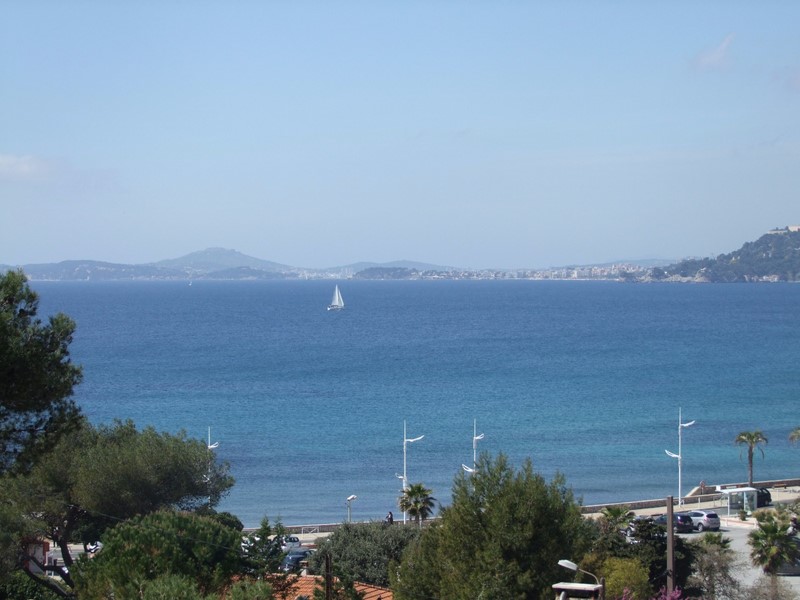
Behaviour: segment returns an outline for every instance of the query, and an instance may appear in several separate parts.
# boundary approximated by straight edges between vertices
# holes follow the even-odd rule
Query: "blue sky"
[[[216,246],[294,266],[327,267],[362,261],[413,260],[464,267],[538,267],[632,259],[715,255],[730,251],[772,228],[800,222],[800,2],[577,2],[459,2],[151,1],[131,2],[6,0],[0,12],[0,265],[81,259],[144,263]]]

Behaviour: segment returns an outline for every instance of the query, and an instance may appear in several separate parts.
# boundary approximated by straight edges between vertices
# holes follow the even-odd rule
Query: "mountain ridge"
[[[140,264],[115,263],[96,260],[67,260],[54,263],[32,263],[16,266],[0,264],[3,271],[21,268],[31,280],[90,280],[141,279],[168,280],[197,279],[223,279],[230,280],[310,278],[325,278],[348,277],[366,269],[380,267],[410,269],[422,271],[450,271],[456,268],[404,260],[385,263],[363,262],[321,269],[297,267],[261,259],[244,254],[236,250],[218,247],[210,247],[175,258]]]

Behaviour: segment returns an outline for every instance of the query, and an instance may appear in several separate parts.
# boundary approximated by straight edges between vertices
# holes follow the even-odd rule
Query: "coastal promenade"
[[[673,498],[674,510],[707,509],[713,509],[720,512],[720,518],[727,517],[727,506],[722,490],[726,490],[747,487],[748,482],[739,482],[722,484],[707,485],[702,488],[696,487],[684,496],[683,506],[679,509],[677,498]],[[754,482],[753,488],[766,488],[770,491],[772,498],[772,504],[790,504],[796,502],[800,499],[800,478]],[[667,498],[653,499],[582,506],[582,512],[588,516],[598,516],[605,506],[625,505],[637,514],[662,514],[666,512]],[[738,510],[732,516],[738,520]],[[721,512],[725,508],[725,515]]]
[[[724,526],[754,528],[756,523],[752,518],[742,522],[736,510],[729,515],[724,495],[721,490],[746,487],[748,482],[739,482],[723,484],[707,485],[703,488],[694,488],[684,498],[684,504],[678,507],[677,499],[673,499],[674,511],[706,509],[717,511]],[[637,515],[658,515],[666,512],[667,498],[662,498],[582,506],[582,513],[589,518],[596,518],[600,516],[602,509],[608,506],[625,505]],[[800,501],[800,478],[754,482],[754,488],[766,488],[770,490],[773,506],[791,504]],[[313,545],[320,538],[326,537],[340,527],[343,523],[329,523],[325,524],[284,525],[288,532],[299,537],[303,545]],[[396,519],[394,524],[402,524],[401,520]]]

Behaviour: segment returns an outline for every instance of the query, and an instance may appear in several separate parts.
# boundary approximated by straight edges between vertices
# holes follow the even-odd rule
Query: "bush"
[[[31,600],[58,600],[59,596],[32,581],[28,576],[18,570],[0,583],[0,600],[16,600],[20,599]]]

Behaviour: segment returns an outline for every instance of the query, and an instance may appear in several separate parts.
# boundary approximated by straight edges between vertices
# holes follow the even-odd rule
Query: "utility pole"
[[[325,591],[324,589],[325,596],[325,600],[332,600],[333,596],[332,565],[332,560],[331,556],[328,552],[325,557],[325,572],[324,581]]]
[[[670,597],[675,587],[674,556],[674,549],[673,496],[667,496],[667,516],[666,514],[667,525],[667,592]]]

